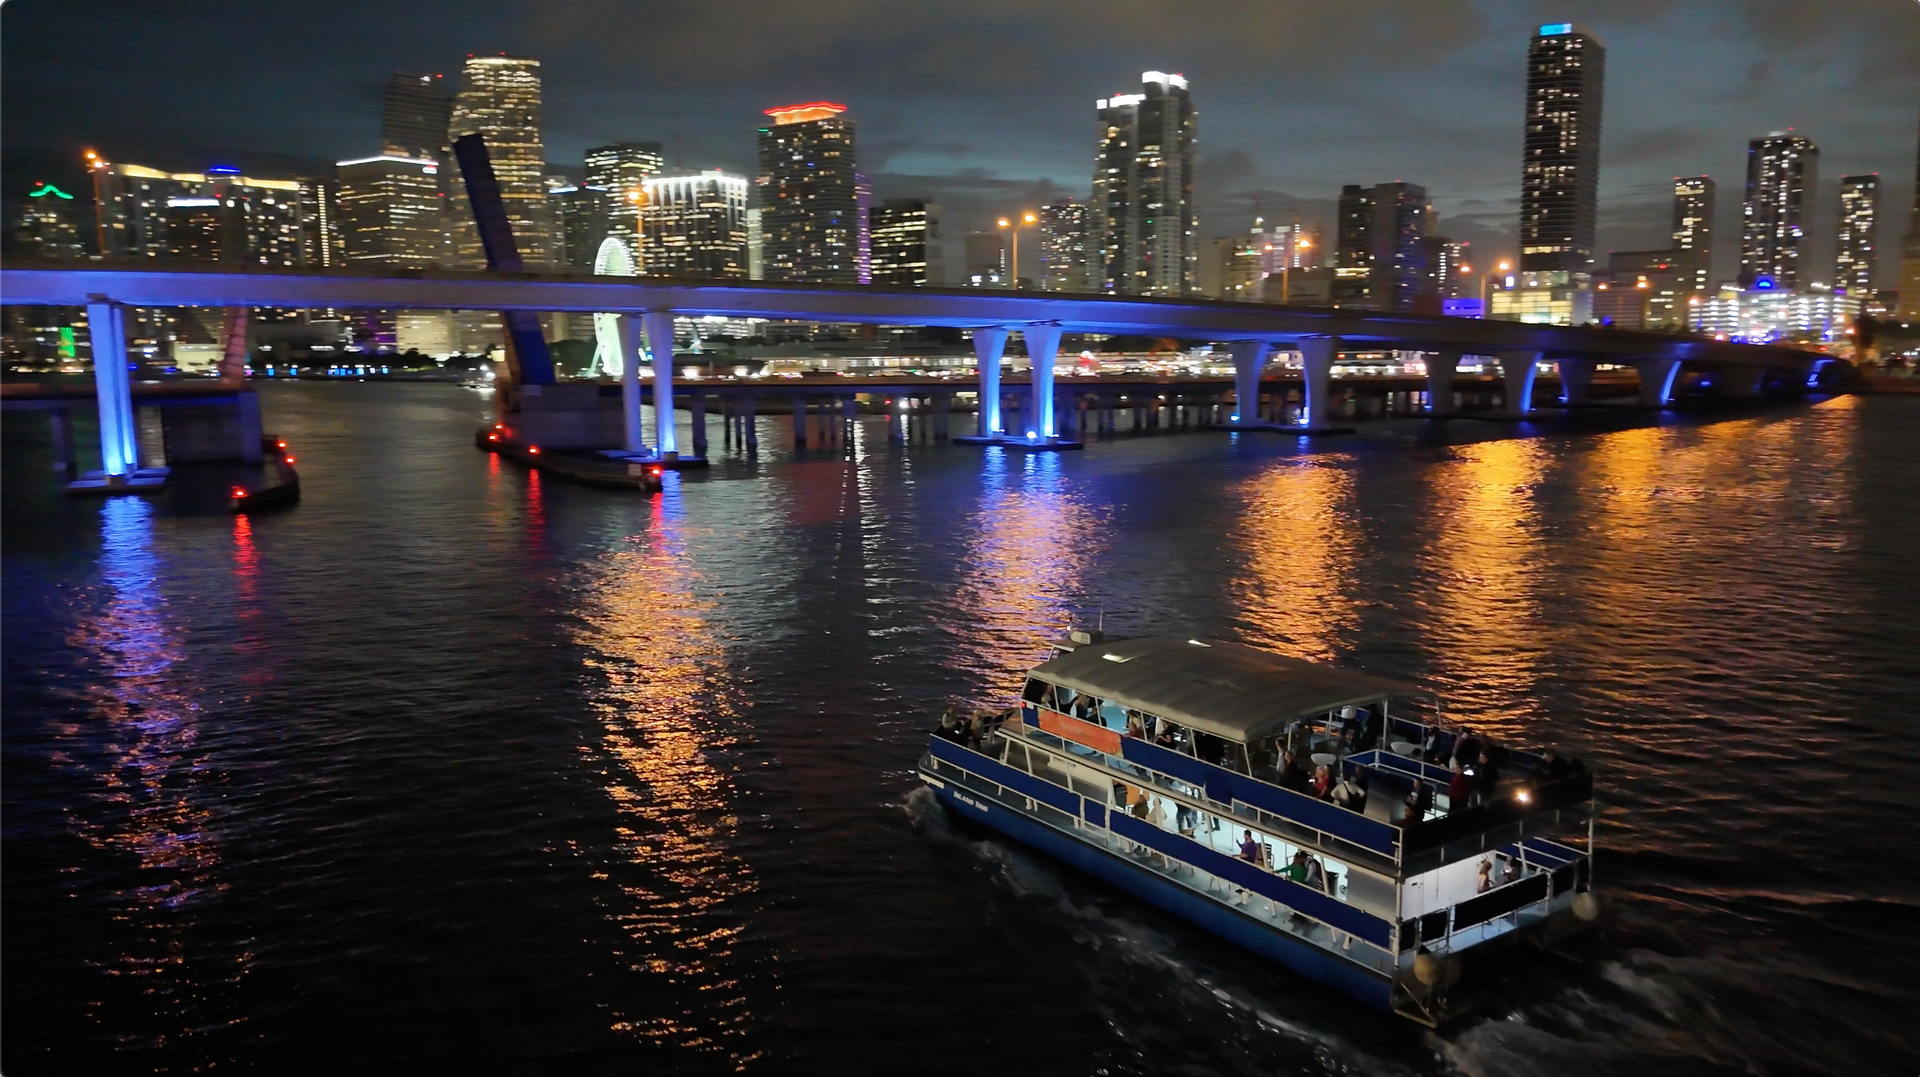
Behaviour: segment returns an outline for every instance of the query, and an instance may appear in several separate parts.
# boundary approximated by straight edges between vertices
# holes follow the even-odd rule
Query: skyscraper
[[[1872,297],[1876,258],[1875,235],[1880,188],[1878,174],[1843,176],[1840,182],[1840,207],[1838,216],[1833,287],[1864,300]]]
[[[1739,282],[1744,289],[1757,285],[1793,291],[1802,284],[1800,259],[1804,253],[1804,226],[1808,201],[1817,186],[1818,148],[1807,139],[1784,130],[1750,141],[1742,217],[1742,240]]]
[[[440,186],[439,167],[433,160],[386,155],[337,162],[337,207],[346,260],[351,263],[428,269],[439,264],[444,238],[439,212]]]
[[[913,287],[945,283],[940,257],[940,214],[938,206],[921,200],[890,200],[870,210],[869,221],[871,240],[871,284],[893,287]]]
[[[1569,23],[1542,25],[1529,44],[1520,229],[1522,271],[1586,273],[1594,257],[1605,52],[1598,39],[1576,29]]]
[[[557,231],[548,204],[544,177],[545,167],[541,129],[542,92],[539,60],[502,56],[468,57],[463,74],[463,85],[453,104],[448,143],[475,132],[484,138],[511,228],[524,265],[531,268],[559,263]],[[462,190],[459,206],[450,216],[456,224],[456,249],[461,262],[471,267],[484,266],[484,255]]]
[[[621,238],[644,273],[640,212],[646,180],[665,171],[665,157],[660,143],[627,141],[589,149],[584,156],[584,179],[581,185],[580,202],[599,200],[598,212],[604,219],[605,233],[591,238],[585,257],[589,267],[601,241],[609,235]]]
[[[1344,307],[1365,307],[1371,305],[1372,291],[1373,234],[1375,215],[1373,189],[1357,185],[1344,185],[1338,201],[1331,303]]]
[[[695,278],[748,279],[749,259],[746,219],[748,183],[746,178],[710,169],[696,175],[648,177],[644,183],[645,197],[641,216],[647,275]]]
[[[1421,295],[1428,289],[1428,260],[1425,242],[1432,214],[1431,205],[1424,186],[1403,182],[1376,184],[1372,196],[1375,218],[1371,234],[1373,244],[1371,296],[1377,310],[1414,311]]]
[[[1197,288],[1198,248],[1194,177],[1194,152],[1197,118],[1183,75],[1151,71],[1142,74],[1142,93],[1116,95],[1097,100],[1096,157],[1090,217],[1089,273],[1096,290],[1142,295],[1185,295]]]
[[[856,282],[859,278],[859,247],[862,239],[854,121],[844,117],[845,106],[823,102],[765,109],[772,122],[757,130],[758,176],[764,278],[777,281]]]
[[[389,76],[383,103],[382,132],[382,154],[417,159],[429,159],[445,165],[453,102],[447,95],[440,76],[396,71]]]
[[[1712,238],[1717,186],[1709,176],[1675,178],[1672,237],[1674,250],[1681,252],[1682,278],[1676,285],[1681,294],[1706,294],[1709,288],[1712,266]]]
[[[1900,286],[1898,293],[1898,316],[1904,321],[1920,321],[1920,139],[1916,141],[1916,172],[1914,202],[1911,212],[1909,229],[1903,243]]]
[[[80,217],[74,196],[51,184],[40,183],[17,208],[11,224],[10,251],[29,258],[72,260],[86,257],[86,251],[79,225]]]
[[[964,262],[963,283],[973,286],[1005,287],[1009,282],[1008,250],[1007,237],[1003,231],[969,231],[964,238]]]
[[[1042,291],[1084,291],[1088,286],[1088,250],[1089,212],[1086,204],[1068,198],[1041,207],[1038,221]]]

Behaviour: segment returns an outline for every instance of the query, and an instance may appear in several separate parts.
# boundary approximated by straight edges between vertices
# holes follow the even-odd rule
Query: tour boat
[[[949,709],[917,770],[947,809],[1038,849],[1369,1006],[1433,1026],[1470,1008],[1477,987],[1470,973],[1483,955],[1524,940],[1548,946],[1597,919],[1602,905],[1592,887],[1594,777],[1578,760],[1504,747],[1444,721],[1436,694],[1372,674],[1290,658],[1227,641],[1162,637],[1117,639],[1077,631],[1028,674],[1019,708],[961,718]]]

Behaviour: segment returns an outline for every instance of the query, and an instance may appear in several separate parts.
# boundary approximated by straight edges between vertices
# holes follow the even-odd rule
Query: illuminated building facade
[[[1042,290],[1075,292],[1088,290],[1089,284],[1089,261],[1088,246],[1090,214],[1088,205],[1070,198],[1042,206],[1038,213],[1040,264],[1040,286]]]
[[[1428,238],[1432,211],[1425,189],[1416,183],[1392,182],[1368,187],[1345,185],[1339,200],[1335,259],[1334,298],[1335,305],[1370,309],[1413,311],[1432,285]]]
[[[857,174],[855,123],[844,116],[845,106],[820,102],[766,109],[770,122],[757,130],[758,186],[764,280],[853,283],[859,280],[862,233],[860,182]]]
[[[1728,340],[1762,343],[1780,341],[1833,345],[1844,342],[1862,308],[1862,298],[1822,287],[1796,291],[1776,288],[1759,287],[1748,289],[1725,288],[1715,295],[1691,306],[1690,326],[1697,331]]]
[[[944,268],[941,261],[940,207],[920,200],[891,200],[869,210],[871,284],[893,287],[915,287],[944,283]]]
[[[82,237],[77,198],[52,184],[39,183],[17,209],[12,225],[10,252],[27,258],[76,259],[86,257],[86,245]]]
[[[1898,302],[1897,312],[1901,319],[1909,322],[1920,321],[1920,139],[1917,139],[1915,192],[1909,228],[1903,243],[1900,286],[1897,294]]]
[[[1625,328],[1677,328],[1684,327],[1694,268],[1691,252],[1678,249],[1645,251],[1617,251],[1610,254],[1607,270],[1595,284],[1593,320]]]
[[[1142,91],[1097,100],[1096,159],[1090,206],[1089,275],[1095,290],[1124,294],[1180,296],[1197,290],[1198,252],[1194,173],[1197,116],[1183,75],[1151,71],[1142,74]]]
[[[504,56],[468,57],[461,88],[453,103],[447,143],[475,132],[483,136],[512,231],[524,265],[531,268],[560,264],[557,225],[551,218],[544,181],[545,163],[541,130],[542,88],[539,60]],[[455,252],[461,264],[474,269],[486,264],[477,229],[464,205],[464,191],[459,211],[449,213],[455,237]]]
[[[691,278],[747,279],[750,269],[746,220],[749,180],[713,169],[693,175],[646,178],[641,218],[646,275]]]
[[[1520,225],[1521,271],[1585,273],[1594,258],[1605,52],[1598,40],[1566,23],[1542,25],[1529,44]]]
[[[1331,301],[1333,305],[1345,307],[1370,307],[1372,302],[1372,272],[1375,214],[1372,189],[1358,185],[1344,185],[1338,201]]]
[[[1709,291],[1712,266],[1713,224],[1716,201],[1716,185],[1709,176],[1675,178],[1672,235],[1674,249],[1682,253],[1685,272],[1678,289],[1684,293],[1704,295]]]
[[[584,178],[572,205],[574,228],[585,227],[581,222],[591,220],[593,227],[606,229],[597,235],[582,235],[577,246],[571,232],[568,243],[569,261],[577,265],[591,265],[601,241],[609,235],[620,238],[644,267],[640,213],[646,179],[665,172],[665,156],[660,143],[626,141],[589,149],[584,156]],[[586,205],[598,201],[597,209]]]
[[[1486,316],[1492,319],[1516,321],[1536,324],[1581,325],[1593,320],[1593,291],[1572,281],[1569,273],[1562,271],[1516,273],[1493,278],[1489,285]]]
[[[1876,260],[1875,234],[1880,191],[1879,176],[1873,175],[1843,176],[1840,182],[1840,204],[1837,225],[1833,286],[1864,300],[1872,294]]]
[[[1764,280],[1780,291],[1794,291],[1802,283],[1802,258],[1806,253],[1805,223],[1817,182],[1818,148],[1808,140],[1783,130],[1749,142],[1743,215],[1739,284],[1747,289]]]
[[[337,162],[339,226],[347,262],[425,269],[439,265],[444,237],[439,210],[440,186],[439,167],[434,160],[385,155]]]

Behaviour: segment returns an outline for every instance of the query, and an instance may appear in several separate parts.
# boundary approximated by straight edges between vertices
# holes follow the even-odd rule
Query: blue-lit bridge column
[[[1268,360],[1271,344],[1265,340],[1242,340],[1231,342],[1229,346],[1235,369],[1235,402],[1231,420],[1233,424],[1247,426],[1259,425],[1262,421],[1259,412],[1259,380]]]
[[[678,458],[673,390],[673,315],[671,311],[647,311],[642,316],[647,346],[654,367],[654,403],[656,411],[656,450],[663,459]]]
[[[1058,436],[1057,419],[1054,407],[1055,366],[1062,330],[1058,323],[1037,323],[1024,326],[1022,331],[1031,363],[1030,381],[1032,407],[1028,422],[1035,425],[1027,433],[1042,441],[1052,440]]]
[[[1561,402],[1570,406],[1587,402],[1596,363],[1591,359],[1562,357],[1556,363],[1562,388]]]
[[[1454,412],[1454,383],[1461,354],[1455,350],[1425,353],[1429,401],[1428,413],[1431,418],[1447,417]]]
[[[1499,352],[1498,359],[1502,370],[1504,399],[1507,414],[1511,417],[1525,417],[1531,412],[1531,397],[1538,363],[1542,353],[1534,350],[1512,350]]]
[[[1632,364],[1638,373],[1641,387],[1640,398],[1642,404],[1651,407],[1664,407],[1671,403],[1673,386],[1681,365],[1679,361],[1666,359],[1637,359]]]
[[[125,339],[124,308],[100,296],[87,304],[88,326],[96,377],[101,445],[102,470],[109,480],[124,479],[138,468],[138,444],[130,388],[129,363]]]
[[[628,452],[640,453],[645,451],[641,388],[639,380],[639,330],[632,315],[620,315],[616,322],[616,335],[621,365],[622,400],[624,447]]]
[[[1310,433],[1334,429],[1331,419],[1331,368],[1341,345],[1341,338],[1334,336],[1310,336],[1301,338],[1297,344],[1302,356],[1305,409],[1305,426]]]
[[[975,329],[973,336],[979,376],[979,436],[990,437],[1001,432],[1000,400],[1001,364],[1008,332],[1005,328]]]

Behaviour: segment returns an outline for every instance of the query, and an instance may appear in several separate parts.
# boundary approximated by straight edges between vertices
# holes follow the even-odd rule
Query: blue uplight
[[[1556,24],[1542,24],[1538,30],[1541,36],[1553,36],[1567,34],[1571,32],[1573,28],[1571,23],[1560,23]]]
[[[1761,276],[1756,278],[1752,286],[1757,290],[1773,290],[1776,286],[1776,282],[1770,277]]]

